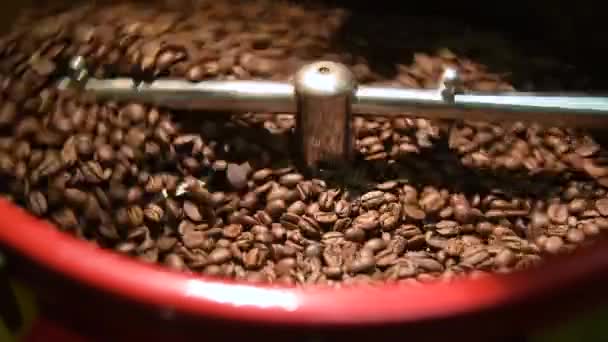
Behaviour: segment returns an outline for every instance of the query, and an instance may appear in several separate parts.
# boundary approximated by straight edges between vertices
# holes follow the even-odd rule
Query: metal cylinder
[[[356,81],[354,76],[347,67],[341,64],[327,61],[321,61],[304,66],[296,73],[294,81],[297,108],[296,131],[297,140],[300,145],[301,161],[308,167],[319,166],[320,162],[351,161],[353,155],[351,125],[352,127],[351,106],[356,88]]]

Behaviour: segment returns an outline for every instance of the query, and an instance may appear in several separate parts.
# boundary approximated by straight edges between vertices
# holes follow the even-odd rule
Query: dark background
[[[372,44],[364,49],[371,59],[385,59],[392,54],[389,39],[400,39],[403,44],[409,44],[412,51],[424,50],[425,46],[419,42],[427,37],[423,34],[412,32],[412,37],[402,37],[395,31],[408,32],[414,27],[428,24],[429,40],[435,40],[434,36],[453,36],[457,38],[464,25],[476,31],[500,31],[507,40],[525,55],[548,56],[576,66],[576,71],[569,71],[569,78],[572,73],[590,75],[594,84],[585,86],[574,83],[567,88],[581,89],[587,87],[594,90],[608,90],[608,69],[606,44],[608,31],[605,24],[608,19],[598,5],[599,1],[584,0],[574,1],[555,0],[509,1],[430,1],[426,0],[408,1],[314,0],[268,0],[273,1],[293,1],[312,5],[322,2],[327,4],[351,8],[355,10],[340,39],[347,43],[348,38],[354,35],[367,37]],[[19,1],[3,1],[0,5],[0,32],[8,28],[20,8],[42,3],[76,3],[84,0],[60,1],[23,0]],[[505,54],[495,46],[482,44],[477,48],[477,54],[469,49],[468,56],[490,65]],[[554,69],[538,70],[539,75],[534,75],[534,79],[550,77],[563,79],[567,77]],[[427,23],[426,17],[433,18],[436,24],[438,17],[461,23],[447,26]],[[520,68],[520,73],[529,72],[507,59],[502,67],[510,71]],[[379,26],[369,25],[370,19],[383,24]],[[394,51],[393,56],[400,58],[398,51]],[[418,20],[422,24],[416,25],[412,20]],[[482,60],[490,54],[490,61]],[[232,1],[236,4],[246,0]],[[97,0],[101,2],[112,0]]]
[[[324,3],[352,8],[356,11],[348,26],[350,32],[365,31],[367,18],[372,17],[381,17],[386,23],[385,36],[390,37],[396,29],[391,28],[391,22],[401,22],[404,27],[409,18],[419,18],[444,18],[458,22],[476,31],[499,32],[525,55],[539,55],[551,57],[576,66],[576,73],[591,76],[594,90],[608,90],[608,69],[606,44],[608,31],[605,24],[608,19],[595,2],[586,0],[579,1],[545,0],[522,2],[488,1],[460,1],[456,2],[440,1],[387,1],[329,0]],[[437,26],[438,35],[457,35],[458,30],[463,29],[457,24],[445,28],[440,25],[430,24]],[[490,54],[497,48],[489,45],[479,55]],[[382,35],[382,28],[378,28],[376,35]],[[382,41],[386,37],[377,37],[376,41]],[[544,73],[556,73],[556,70],[548,70]],[[315,2],[307,0],[306,3]]]

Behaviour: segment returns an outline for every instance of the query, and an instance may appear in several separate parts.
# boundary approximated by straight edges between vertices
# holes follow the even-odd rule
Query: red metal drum
[[[10,273],[35,291],[42,316],[29,335],[29,341],[140,341],[219,340],[310,341],[412,339],[423,341],[442,340],[492,341],[521,335],[568,317],[579,310],[600,304],[607,297],[600,295],[608,282],[608,244],[602,242],[571,255],[548,260],[542,267],[507,275],[493,275],[475,279],[462,279],[449,284],[363,286],[334,289],[318,287],[293,288],[244,284],[173,272],[156,265],[148,265],[69,236],[4,200],[0,200],[0,248],[7,253]],[[580,40],[603,32],[584,28],[588,34],[574,36],[569,42],[578,48]],[[535,22],[535,29],[569,28],[560,20],[539,25]],[[2,18],[10,17],[18,3],[7,1]],[[563,47],[566,34],[560,31],[553,40]],[[591,61],[586,64],[601,65],[605,55],[594,51],[586,54],[603,58],[597,63]],[[597,44],[598,39],[587,45],[599,50],[604,44]],[[577,4],[575,13],[593,7]],[[538,7],[545,11],[548,5],[541,1]],[[513,11],[524,11],[519,7],[511,6]],[[580,23],[594,22],[586,19]],[[33,2],[26,0],[18,4]]]
[[[90,338],[115,341],[139,339],[155,340],[200,338],[286,340],[384,339],[416,336],[428,340],[443,337],[486,340],[510,333],[526,332],[571,315],[575,310],[597,304],[602,297],[596,295],[608,281],[608,255],[600,244],[571,256],[550,261],[541,268],[508,275],[495,275],[476,279],[460,280],[450,284],[432,284],[421,286],[389,285],[378,287],[359,286],[336,290],[315,287],[304,289],[247,285],[170,272],[158,266],[147,265],[99,248],[62,233],[7,202],[0,200],[0,244],[9,251],[11,270],[35,290],[39,298],[42,314],[52,321],[40,323],[39,328],[57,324],[73,333]]]

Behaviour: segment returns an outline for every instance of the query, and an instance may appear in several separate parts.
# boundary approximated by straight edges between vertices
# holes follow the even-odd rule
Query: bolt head
[[[295,75],[294,83],[296,91],[302,95],[323,96],[327,96],[338,95],[342,96],[352,94],[356,88],[357,83],[354,74],[343,64],[327,61],[320,61],[303,66]]]

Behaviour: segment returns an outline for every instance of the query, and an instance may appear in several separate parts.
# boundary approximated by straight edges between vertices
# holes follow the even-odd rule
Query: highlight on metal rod
[[[343,161],[350,161],[353,155],[351,125],[352,125],[351,106],[356,87],[356,81],[354,76],[348,68],[341,64],[330,62],[322,61],[304,66],[296,73],[294,83],[297,107],[296,130],[297,141],[300,145],[301,159],[305,166],[310,167],[318,166],[320,162]]]

